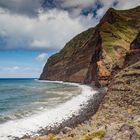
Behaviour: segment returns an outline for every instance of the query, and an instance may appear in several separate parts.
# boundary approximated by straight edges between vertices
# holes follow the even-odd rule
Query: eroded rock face
[[[130,48],[131,50],[140,49],[140,32],[139,32],[136,38],[131,44]]]
[[[137,36],[131,44],[130,47],[130,51],[126,54],[125,59],[124,66],[126,66],[124,67],[129,66],[140,60],[140,31]]]
[[[75,37],[69,42],[65,46],[60,52],[50,57],[47,62],[40,77],[40,80],[56,80],[73,82],[88,83],[88,84],[94,82],[97,86],[102,85],[108,85],[110,76],[111,76],[112,70],[116,65],[121,66],[120,64],[124,64],[125,60],[126,53],[128,53],[130,49],[130,45],[137,35],[140,29],[140,7],[129,10],[122,11],[118,11],[111,8],[107,12],[100,22],[95,28],[91,28]],[[136,47],[135,43],[132,43],[132,48]]]

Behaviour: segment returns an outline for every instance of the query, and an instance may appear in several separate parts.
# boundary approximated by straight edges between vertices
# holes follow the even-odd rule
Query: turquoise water
[[[64,103],[69,100],[73,97],[81,93],[75,92],[77,88],[71,85],[65,85],[60,83],[46,82],[39,82],[38,80],[32,79],[0,79],[0,124],[4,123],[11,120],[14,120],[30,116],[39,112],[40,111],[49,109],[57,107],[60,104]]]

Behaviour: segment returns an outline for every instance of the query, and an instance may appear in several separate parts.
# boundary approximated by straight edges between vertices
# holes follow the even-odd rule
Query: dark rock
[[[131,50],[134,49],[140,49],[140,32],[139,32],[136,38],[131,44],[130,48]]]
[[[133,126],[130,126],[126,124],[124,124],[120,129],[118,133],[115,135],[113,137],[114,140],[120,139],[127,140],[139,140],[140,138],[136,132]]]
[[[69,127],[65,127],[60,131],[65,134],[70,131],[73,130]]]

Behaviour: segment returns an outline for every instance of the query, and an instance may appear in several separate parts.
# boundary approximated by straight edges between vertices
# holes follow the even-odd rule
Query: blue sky
[[[42,71],[43,67],[47,61],[47,58],[56,52],[50,51],[48,53],[44,51],[43,52],[41,51],[17,50],[7,50],[5,51],[0,51],[0,78],[12,78],[16,77],[16,78],[20,77],[25,78],[38,78],[38,77]]]
[[[43,62],[38,61],[36,57],[40,54],[39,53],[35,51],[15,51],[17,50],[10,51],[6,50],[8,51],[4,51],[0,52],[0,77],[4,78],[5,77],[33,77],[37,77],[41,71],[40,70],[43,64]]]
[[[138,0],[102,0],[0,0],[0,78],[29,77],[33,77],[38,78],[46,61],[47,61],[48,57],[62,49],[66,42],[79,33],[87,29],[96,25],[107,10],[108,8],[113,7],[117,9],[127,9],[135,7],[140,5],[140,1]]]

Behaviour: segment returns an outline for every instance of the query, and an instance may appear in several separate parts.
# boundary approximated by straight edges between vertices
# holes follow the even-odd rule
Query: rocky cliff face
[[[119,62],[115,67],[114,65],[113,71],[117,72],[117,74],[113,72],[108,88],[108,92],[100,105],[99,109],[98,110],[95,115],[93,115],[90,119],[86,121],[74,128],[67,128],[65,133],[63,130],[58,134],[56,135],[53,134],[49,134],[41,137],[34,138],[33,140],[52,140],[52,139],[56,140],[60,139],[61,140],[140,140],[140,85],[140,33],[138,33],[138,34],[134,40],[130,43],[129,50],[123,59],[123,63],[121,67],[119,67]],[[98,58],[93,58],[98,60],[100,58],[96,57]]]
[[[140,7],[138,7],[133,9],[121,11],[113,10],[115,9],[110,8],[101,20],[99,24],[95,28],[91,28],[75,37],[69,42],[65,46],[60,52],[54,55],[49,58],[47,64],[46,64],[40,77],[41,80],[57,80],[75,82],[87,83],[91,83],[95,80],[96,85],[107,85],[110,77],[114,68],[122,68],[123,64],[126,62],[125,59],[130,49],[130,44],[132,43],[131,47],[134,48],[134,46],[132,42],[136,37],[140,29]]]

